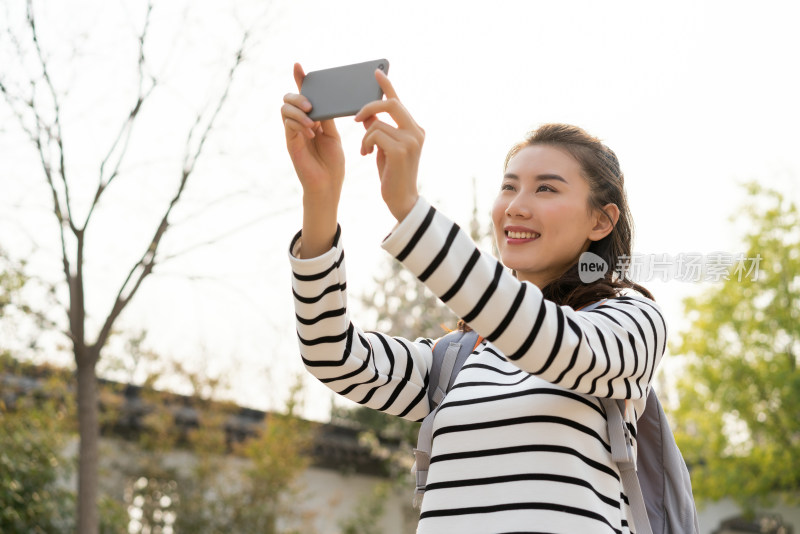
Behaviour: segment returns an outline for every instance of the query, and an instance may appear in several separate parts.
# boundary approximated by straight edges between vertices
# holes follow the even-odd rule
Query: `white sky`
[[[158,1],[153,10],[149,54],[155,72],[165,78],[137,125],[122,177],[109,190],[88,237],[87,268],[90,310],[96,318],[105,314],[122,279],[148,239],[179,177],[183,143],[194,113],[217,92],[243,25],[252,27],[256,41],[236,79],[233,92],[175,219],[182,222],[164,243],[164,253],[173,253],[256,220],[218,245],[199,248],[167,264],[146,283],[116,328],[148,330],[152,349],[218,371],[230,371],[237,401],[263,409],[279,403],[293,374],[302,372],[294,334],[287,247],[301,220],[299,187],[284,148],[279,110],[283,94],[294,90],[291,63],[299,60],[307,71],[377,58],[389,58],[391,79],[407,107],[427,133],[418,182],[424,195],[465,227],[472,211],[471,179],[477,179],[479,210],[487,215],[499,183],[504,154],[526,131],[548,121],[571,122],[604,139],[621,160],[636,228],[635,253],[742,252],[739,236],[729,220],[744,198],[739,181],[755,179],[800,202],[800,34],[797,2],[516,2],[274,2],[263,16],[265,2],[239,0],[233,3]],[[74,198],[80,211],[94,192],[99,163],[135,95],[135,35],[142,25],[144,1],[72,2],[68,9],[55,2],[39,3],[40,39],[54,62],[53,75],[59,90],[70,89],[62,107]],[[56,231],[41,170],[4,106],[0,106],[0,243],[31,259],[31,269],[56,281],[60,275]],[[339,118],[349,168],[340,213],[347,251],[350,294],[369,292],[372,275],[387,259],[378,245],[394,223],[380,199],[373,159],[359,156],[361,126]],[[681,298],[700,289],[701,285],[675,281],[667,283],[645,282],[666,311],[673,337],[682,325]],[[331,397],[327,389],[308,378],[307,399],[310,417],[323,417]],[[21,69],[6,36],[0,42],[6,80],[20,80]],[[17,5],[0,14],[18,29]]]

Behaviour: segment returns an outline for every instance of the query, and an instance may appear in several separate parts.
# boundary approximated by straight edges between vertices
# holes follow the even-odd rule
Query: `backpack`
[[[646,408],[637,421],[638,456],[634,462],[631,434],[624,420],[626,405],[624,400],[599,398],[606,413],[613,460],[618,465],[625,493],[628,497],[636,534],[699,534],[699,526],[688,469],[674,439],[661,404],[652,386],[646,400]],[[429,377],[428,396],[432,410],[424,419],[420,427],[417,446],[414,450],[415,462],[412,472],[416,475],[415,507],[424,494],[431,453],[433,421],[445,395],[451,389],[457,374],[467,358],[482,340],[476,332],[455,331],[446,335],[434,345],[432,366]],[[582,309],[587,311],[601,304],[601,300]]]

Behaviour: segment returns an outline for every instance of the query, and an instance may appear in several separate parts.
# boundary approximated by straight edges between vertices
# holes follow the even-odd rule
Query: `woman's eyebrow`
[[[568,184],[568,183],[562,176],[555,174],[541,174],[536,176],[536,180],[539,181],[553,180],[560,181],[566,184]]]
[[[568,182],[562,176],[555,174],[541,174],[536,176],[536,181],[542,181],[553,180],[560,181],[568,185]],[[504,179],[520,180],[516,174],[512,173],[504,173]]]

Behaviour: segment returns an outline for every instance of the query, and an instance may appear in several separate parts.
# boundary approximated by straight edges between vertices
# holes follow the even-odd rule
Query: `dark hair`
[[[613,224],[613,220],[603,208],[611,202],[619,208],[619,217],[611,232],[601,240],[592,242],[588,250],[603,259],[609,268],[604,278],[588,284],[582,282],[579,276],[578,263],[573,264],[561,277],[548,283],[542,290],[544,297],[560,305],[567,305],[576,309],[600,300],[618,296],[623,289],[630,288],[653,300],[653,296],[647,289],[627,278],[626,259],[630,261],[632,246],[633,224],[624,187],[624,177],[615,153],[597,138],[578,127],[565,124],[546,124],[527,134],[525,138],[510,149],[504,163],[504,171],[513,157],[524,148],[537,145],[546,145],[556,147],[566,151],[580,164],[582,173],[590,188],[588,208],[600,210]],[[459,328],[465,328],[463,322],[459,322]]]

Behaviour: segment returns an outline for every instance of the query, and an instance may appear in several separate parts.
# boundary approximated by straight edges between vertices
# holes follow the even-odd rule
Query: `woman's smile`
[[[509,245],[522,244],[532,242],[540,238],[541,234],[530,229],[514,226],[509,226],[504,229],[506,237],[506,241]]]

